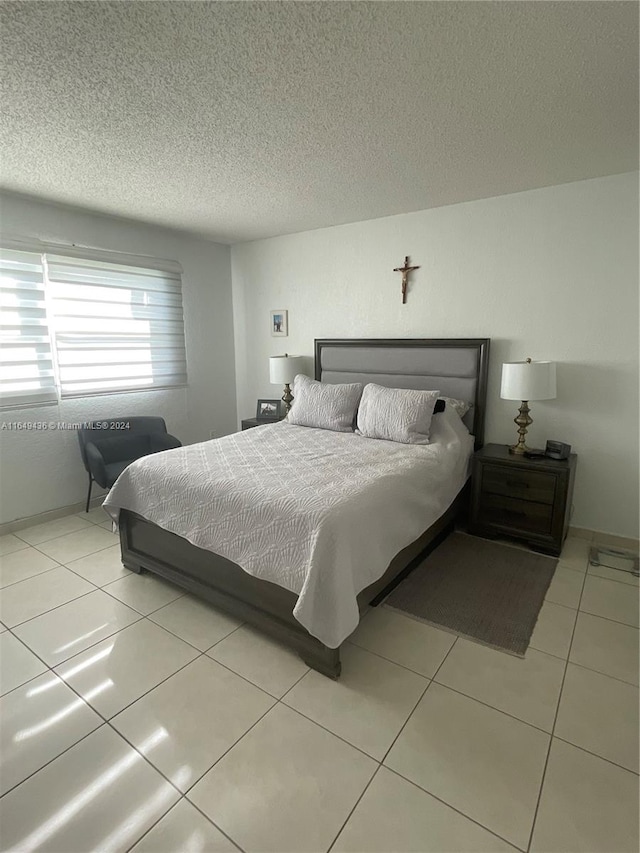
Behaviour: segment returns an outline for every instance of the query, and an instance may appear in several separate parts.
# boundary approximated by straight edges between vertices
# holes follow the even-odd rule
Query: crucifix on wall
[[[402,303],[406,304],[406,299],[408,276],[411,271],[419,269],[419,266],[409,266],[409,256],[406,256],[403,267],[396,268],[392,271],[402,272]]]

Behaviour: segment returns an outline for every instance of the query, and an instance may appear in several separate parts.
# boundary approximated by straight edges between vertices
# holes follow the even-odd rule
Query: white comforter
[[[129,509],[198,546],[228,558],[252,575],[275,583],[299,595],[293,614],[306,629],[326,645],[335,649],[358,626],[357,593],[380,577],[395,554],[413,541],[447,509],[464,483],[474,442],[456,413],[448,411],[433,417],[431,445],[414,446],[280,423],[263,426],[215,440],[151,455],[129,465],[112,488],[103,506],[116,521],[121,508]]]

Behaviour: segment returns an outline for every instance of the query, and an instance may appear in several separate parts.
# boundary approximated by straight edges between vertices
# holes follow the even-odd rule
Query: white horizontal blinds
[[[176,273],[71,257],[46,254],[49,293],[54,319],[54,335],[62,396],[84,396],[93,393],[186,385],[186,360],[180,275]]]
[[[0,248],[0,408],[15,406],[26,407],[30,405],[57,401],[55,377],[45,299],[43,268],[40,254]]]

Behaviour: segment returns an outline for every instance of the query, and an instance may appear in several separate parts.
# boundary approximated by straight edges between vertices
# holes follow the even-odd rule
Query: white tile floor
[[[525,660],[494,651],[381,608],[370,611],[343,651],[343,677],[335,683],[310,670],[294,653],[155,577],[132,575],[120,565],[119,548],[99,509],[0,537],[1,762],[0,849],[88,853],[94,850],[181,853],[185,851],[327,851],[359,853],[506,851],[617,853],[638,850],[638,583],[630,576],[587,567],[588,540],[568,539]]]

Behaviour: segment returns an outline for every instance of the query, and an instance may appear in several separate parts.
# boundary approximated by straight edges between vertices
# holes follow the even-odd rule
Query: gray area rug
[[[524,656],[557,564],[557,559],[514,547],[455,532],[434,550],[385,600],[385,605],[419,620],[497,649],[519,656]]]

